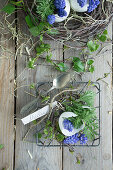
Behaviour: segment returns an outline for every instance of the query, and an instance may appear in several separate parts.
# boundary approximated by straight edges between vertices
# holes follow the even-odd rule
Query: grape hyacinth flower
[[[55,21],[55,15],[48,15],[47,20],[47,21],[49,24],[53,24]]]
[[[87,0],[77,0],[77,1],[81,7],[85,7],[83,6],[87,4]]]
[[[96,8],[97,8],[97,7],[100,3],[100,1],[98,0],[89,0],[89,5],[88,10],[89,14],[91,12]]]
[[[54,4],[57,10],[58,9],[62,9],[60,8],[64,9],[66,5],[65,0],[55,0],[54,3]]]
[[[64,138],[64,142],[63,140],[64,144],[74,144],[78,142],[79,140],[78,133],[76,133],[76,134],[66,138],[65,140]]]
[[[86,136],[85,138],[85,134],[81,134],[79,138],[80,142],[81,145],[82,143],[82,145],[87,143],[88,140]]]
[[[72,131],[74,127],[71,121],[67,119],[64,119],[63,123],[64,129],[68,130],[69,132],[73,132]]]
[[[58,9],[58,16],[62,17],[67,16],[67,13],[64,9],[60,8],[62,9]]]

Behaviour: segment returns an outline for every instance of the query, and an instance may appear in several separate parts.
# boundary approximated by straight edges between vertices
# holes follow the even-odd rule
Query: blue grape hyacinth
[[[77,0],[77,1],[81,7],[85,7],[83,6],[87,4],[87,0]]]
[[[64,144],[74,144],[78,142],[79,140],[78,133],[76,133],[76,134],[66,138],[65,140],[64,138],[64,142],[63,140]]]
[[[97,7],[100,3],[100,1],[98,0],[89,0],[89,5],[88,10],[89,14],[91,12],[96,8],[97,8]]]
[[[58,15],[61,17],[67,16],[67,12],[63,9],[58,9]]]
[[[77,133],[74,135],[70,136],[65,139],[64,139],[63,143],[66,144],[75,144],[79,141],[80,141],[80,145],[81,143],[82,145],[87,143],[88,139],[85,135],[86,134],[81,134],[80,137],[78,133]]]
[[[80,142],[81,145],[82,143],[82,145],[87,143],[88,139],[85,135],[86,134],[81,134],[79,138]]]
[[[64,129],[68,130],[69,132],[73,132],[72,131],[74,127],[71,121],[67,119],[64,119],[63,122]]]
[[[53,24],[55,21],[55,15],[48,15],[47,20],[47,21],[49,24]]]
[[[54,4],[57,10],[58,9],[62,9],[60,8],[64,9],[66,5],[65,0],[55,0],[54,3]]]

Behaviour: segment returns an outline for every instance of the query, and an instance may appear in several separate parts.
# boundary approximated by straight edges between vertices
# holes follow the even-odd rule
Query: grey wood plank
[[[6,40],[12,35],[6,34],[8,35],[2,35],[2,31],[0,28],[0,144],[3,144],[4,146],[5,147],[1,150],[0,151],[0,169],[6,168],[10,168],[8,169],[11,170],[13,169],[13,165],[14,147],[14,75],[15,63],[14,58],[15,48],[15,44],[13,40],[11,39],[10,41]],[[4,6],[6,1],[2,0],[1,1],[0,6],[0,10]],[[4,13],[0,12],[0,22],[3,22],[2,18],[3,14]],[[5,48],[7,50],[3,52],[1,46]],[[11,52],[10,54],[8,51],[8,50]]]
[[[79,165],[75,164],[75,155],[73,155],[69,153],[67,148],[64,148],[63,153],[63,169],[66,170],[76,170],[74,169],[83,170],[109,170],[107,169],[112,170],[112,114],[109,114],[109,111],[112,111],[112,69],[109,65],[109,64],[112,65],[112,50],[111,52],[112,47],[112,43],[111,43],[106,46],[104,50],[106,51],[99,56],[95,58],[95,71],[93,74],[89,73],[85,73],[82,77],[83,82],[84,81],[88,81],[90,80],[95,81],[99,78],[103,77],[104,73],[110,73],[107,78],[102,81],[99,82],[101,86],[101,143],[99,147],[92,148],[90,147],[77,147],[75,148],[76,152],[76,153],[80,153],[83,157],[84,161]],[[108,28],[109,36],[111,39],[112,37],[112,25],[110,24]],[[65,53],[65,56],[70,55],[75,55],[72,53]]]
[[[33,169],[34,170],[39,168],[41,170],[61,170],[62,168],[62,148],[49,148],[39,147],[35,144],[31,143],[26,143],[22,141],[22,139],[27,131],[29,127],[29,125],[24,126],[21,121],[17,119],[16,126],[16,142],[15,161],[15,170],[29,170]],[[32,90],[28,87],[24,86],[26,87],[19,88],[20,86],[29,85],[32,83],[36,83],[40,81],[50,81],[57,74],[52,67],[47,65],[42,61],[42,65],[37,64],[36,69],[32,70],[25,69],[26,65],[26,55],[22,55],[22,57],[18,57],[17,60],[17,88],[18,86],[17,93],[17,100],[16,104],[17,112],[17,117],[21,117],[19,113],[21,108],[30,101],[34,99],[34,97],[25,93],[25,91],[29,92],[30,93],[35,94],[33,90]],[[55,60],[63,59],[61,46],[53,42],[48,42],[51,43],[52,48],[57,48],[60,50],[54,50],[52,53]],[[35,138],[33,136],[33,132],[31,131],[29,139]],[[33,157],[33,159],[31,159],[28,153],[28,149],[29,150]],[[29,34],[27,31],[26,26],[24,30],[24,31]],[[21,19],[22,23],[21,24],[23,23],[23,19]],[[36,56],[35,52],[34,53]]]

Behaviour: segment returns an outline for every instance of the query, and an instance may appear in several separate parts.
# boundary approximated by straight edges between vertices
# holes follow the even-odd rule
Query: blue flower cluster
[[[58,9],[58,15],[61,17],[67,16],[67,12],[63,9],[61,8],[62,9]]]
[[[74,127],[71,121],[67,119],[64,119],[63,123],[64,129],[68,130],[69,132],[73,132],[72,131]]]
[[[88,140],[86,136],[84,135],[86,134],[81,134],[80,137],[78,133],[76,133],[76,134],[66,138],[65,140],[64,138],[64,142],[63,140],[64,144],[74,144],[78,142],[79,140],[81,145],[82,143],[82,145],[87,143]]]
[[[55,6],[57,10],[59,16],[62,17],[67,16],[67,13],[64,9],[66,5],[66,4],[65,0],[55,0],[54,3]]]
[[[81,134],[79,138],[80,141],[80,145],[81,143],[82,145],[87,143],[88,140],[86,136],[84,135],[86,134]]]
[[[91,12],[96,8],[97,8],[97,7],[100,3],[100,1],[98,0],[89,0],[89,5],[88,10],[89,14]]]
[[[66,5],[65,0],[55,0],[54,3],[54,4],[57,10],[58,9],[62,9],[60,8],[64,9]]]
[[[85,4],[86,6],[87,0],[77,0],[77,1],[81,7],[84,7]]]
[[[66,5],[66,4],[65,0],[54,0],[54,4],[57,10],[58,16],[62,17],[67,16],[67,13],[64,9]],[[55,15],[48,15],[47,20],[47,21],[49,24],[53,24],[55,21]]]
[[[89,4],[87,12],[88,10],[89,14],[91,12],[96,8],[97,8],[97,7],[100,3],[100,1],[98,0],[89,0]],[[87,4],[87,0],[77,0],[77,1],[81,7],[85,7],[83,6]]]
[[[55,21],[55,15],[48,15],[47,20],[47,21],[49,24],[53,24]]]

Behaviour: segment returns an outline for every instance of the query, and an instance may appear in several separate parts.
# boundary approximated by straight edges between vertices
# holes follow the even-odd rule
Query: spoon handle
[[[52,86],[45,94],[49,93],[51,91],[56,87]]]

